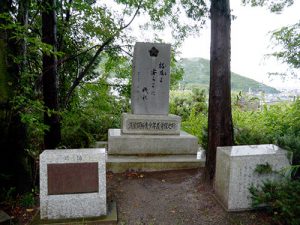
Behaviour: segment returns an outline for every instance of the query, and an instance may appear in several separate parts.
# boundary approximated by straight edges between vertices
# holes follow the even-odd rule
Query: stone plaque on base
[[[106,215],[107,208],[106,203],[106,162],[105,149],[69,149],[65,150],[45,150],[40,156],[40,211],[41,219],[64,219],[73,218],[96,217],[103,215]]]
[[[169,134],[179,135],[180,133],[180,125],[181,119],[179,116],[173,115],[139,115],[123,113],[122,118],[122,129],[121,129],[123,134],[156,134],[160,135],[164,134],[171,135]]]
[[[98,179],[98,162],[92,163],[76,163],[54,164],[47,164],[48,180],[48,195],[67,194],[83,193],[87,193],[98,192],[98,188],[99,184]]]
[[[269,165],[273,171],[279,171],[289,166],[288,152],[275,145],[269,145],[248,145],[242,146],[220,147],[217,148],[216,164],[216,170],[214,187],[217,198],[218,198],[227,211],[237,211],[251,209],[251,201],[249,189],[252,185],[256,186],[260,185],[267,180],[276,180],[281,179],[281,176],[275,172],[260,174],[255,171],[258,165]]]

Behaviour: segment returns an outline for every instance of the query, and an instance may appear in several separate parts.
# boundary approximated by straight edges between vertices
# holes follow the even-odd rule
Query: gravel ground
[[[261,212],[227,213],[215,199],[211,184],[204,182],[203,179],[204,170],[188,170],[161,172],[138,173],[132,172],[117,174],[109,173],[107,179],[107,189],[108,199],[117,202],[118,214],[118,225],[213,225],[269,225],[274,224],[270,217]]]

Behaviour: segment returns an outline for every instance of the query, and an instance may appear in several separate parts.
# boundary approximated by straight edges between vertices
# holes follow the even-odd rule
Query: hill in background
[[[200,88],[208,89],[209,85],[210,69],[210,65],[209,60],[201,58],[185,58],[180,61],[180,64],[183,68],[185,73],[183,79],[180,83],[181,87],[185,89]],[[232,72],[231,75],[231,87],[232,91],[241,91],[248,92],[250,87],[252,92],[259,92],[261,91],[267,93],[279,93],[279,91],[272,87],[265,85],[254,80]]]

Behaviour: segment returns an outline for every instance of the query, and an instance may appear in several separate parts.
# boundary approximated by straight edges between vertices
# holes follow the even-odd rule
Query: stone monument
[[[40,156],[40,215],[41,219],[62,219],[77,218],[98,217],[107,213],[106,196],[106,162],[105,149],[70,149],[66,150],[45,150]]]
[[[280,170],[290,166],[288,152],[275,145],[249,145],[241,146],[219,147],[217,149],[215,182],[214,187],[217,198],[225,208],[227,211],[237,211],[251,209],[251,201],[249,189],[252,185],[256,186],[260,185],[267,180],[277,180],[283,178],[278,173]],[[259,173],[255,171],[258,166],[270,167],[269,173]]]
[[[134,48],[132,81],[131,100],[131,109],[132,113],[123,113],[122,118],[121,129],[109,129],[108,134],[108,155],[196,155],[198,150],[198,141],[196,137],[180,130],[181,119],[179,116],[169,114],[169,100],[170,78],[170,60],[171,48],[170,44],[148,43],[137,42]]]
[[[133,67],[132,86],[131,99],[132,113],[139,115],[168,115],[169,111],[169,97],[170,75],[170,60],[171,48],[170,44],[146,43],[138,43],[135,44],[133,60]]]

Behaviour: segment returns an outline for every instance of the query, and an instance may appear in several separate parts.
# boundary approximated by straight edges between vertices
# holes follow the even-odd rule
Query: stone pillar
[[[198,148],[198,141],[196,137],[180,130],[181,126],[181,119],[178,115],[169,115],[169,100],[170,78],[171,45],[158,43],[145,43],[137,42],[134,48],[131,99],[131,105],[132,113],[124,113],[122,116],[122,124],[121,129],[110,129],[108,135],[108,154],[113,155],[178,155],[197,154]]]

